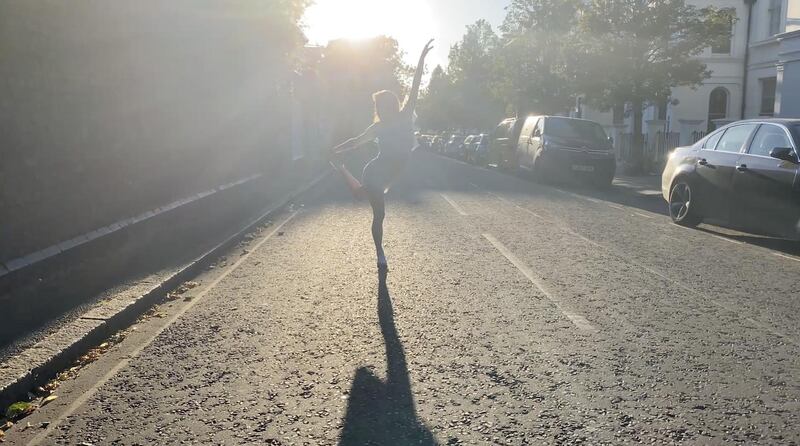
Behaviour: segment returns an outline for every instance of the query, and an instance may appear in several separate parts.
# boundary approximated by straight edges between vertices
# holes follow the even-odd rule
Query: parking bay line
[[[185,306],[178,311],[141,344],[119,362],[69,405],[64,412],[28,443],[28,446],[40,445],[63,421],[86,403],[106,383],[123,369],[168,328],[172,326],[175,322],[196,305],[211,291],[245,262],[267,242],[273,238],[281,229],[298,215],[299,211],[294,211],[280,224],[273,229],[268,235],[263,238],[246,254],[242,256],[232,265],[212,282]]]
[[[464,216],[468,216],[468,214],[455,202],[449,197],[441,192],[441,197],[449,203],[460,215]]]
[[[596,247],[601,249],[626,263],[639,268],[664,280],[690,294],[697,296],[703,300],[717,307],[753,324],[757,327],[794,345],[799,345],[798,341],[782,332],[775,330],[769,325],[747,316],[737,309],[720,302],[708,295],[686,285],[681,281],[668,276],[653,269],[639,262],[635,262],[619,252],[615,249],[593,240],[571,229],[565,222],[557,218],[552,222],[558,228]],[[496,196],[499,200],[509,204],[538,217],[538,216],[528,209],[502,197]],[[795,258],[776,253],[772,253],[774,255],[791,259],[800,262],[800,259]],[[743,243],[717,236],[733,243],[743,244]],[[492,195],[492,192],[486,192]]]
[[[488,233],[484,233],[483,236],[488,241],[538,288],[559,310],[566,317],[578,328],[585,331],[597,332],[598,330],[584,317],[566,309],[559,299],[551,293],[547,291],[540,279],[534,274],[532,270],[495,237]]]

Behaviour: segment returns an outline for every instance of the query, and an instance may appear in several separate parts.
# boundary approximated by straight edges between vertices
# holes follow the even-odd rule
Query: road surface
[[[690,230],[671,225],[656,197],[641,197],[617,188],[603,193],[548,186],[420,153],[401,182],[390,192],[386,228],[386,249],[391,269],[385,281],[376,271],[368,206],[353,201],[340,178],[331,177],[196,281],[199,285],[182,297],[160,307],[107,353],[58,388],[58,398],[19,424],[6,435],[11,444],[153,445],[157,444],[377,445],[394,444],[797,444],[800,440],[799,295],[800,263],[787,243],[780,251],[721,229]]]

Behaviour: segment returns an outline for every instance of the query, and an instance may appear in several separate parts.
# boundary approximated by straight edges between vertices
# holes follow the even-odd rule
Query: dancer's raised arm
[[[433,48],[432,44],[434,39],[431,39],[426,45],[422,52],[419,60],[411,90],[409,93],[403,108],[403,112],[413,112],[415,108],[418,96],[425,64],[425,59],[427,55]]]

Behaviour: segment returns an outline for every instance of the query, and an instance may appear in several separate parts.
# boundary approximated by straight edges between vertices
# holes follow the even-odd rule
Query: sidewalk
[[[272,209],[279,209],[321,173],[317,166],[307,165],[286,169],[253,182],[243,189],[231,188],[208,201],[199,201],[185,209],[179,208],[141,226],[134,225],[117,237],[108,239],[81,253],[88,258],[76,258],[74,266],[29,286],[19,287],[17,292],[5,296],[6,309],[13,323],[2,327],[0,341],[0,403],[7,403],[40,382],[55,370],[63,368],[95,342],[135,319],[153,303],[182,282],[191,273],[202,267],[228,243],[235,243],[239,231]]]
[[[649,196],[662,196],[661,185],[661,175],[643,175],[637,176],[617,175],[613,184],[616,186],[628,189],[640,195]]]

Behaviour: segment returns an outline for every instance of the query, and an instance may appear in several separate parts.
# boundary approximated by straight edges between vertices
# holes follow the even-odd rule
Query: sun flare
[[[436,35],[436,31],[432,12],[427,0],[317,0],[307,11],[303,21],[306,29],[306,34],[312,44],[326,45],[328,41],[342,38],[347,39],[362,39],[382,35],[390,36],[397,39],[402,49],[410,53],[415,52],[418,46],[420,50],[427,40]]]

